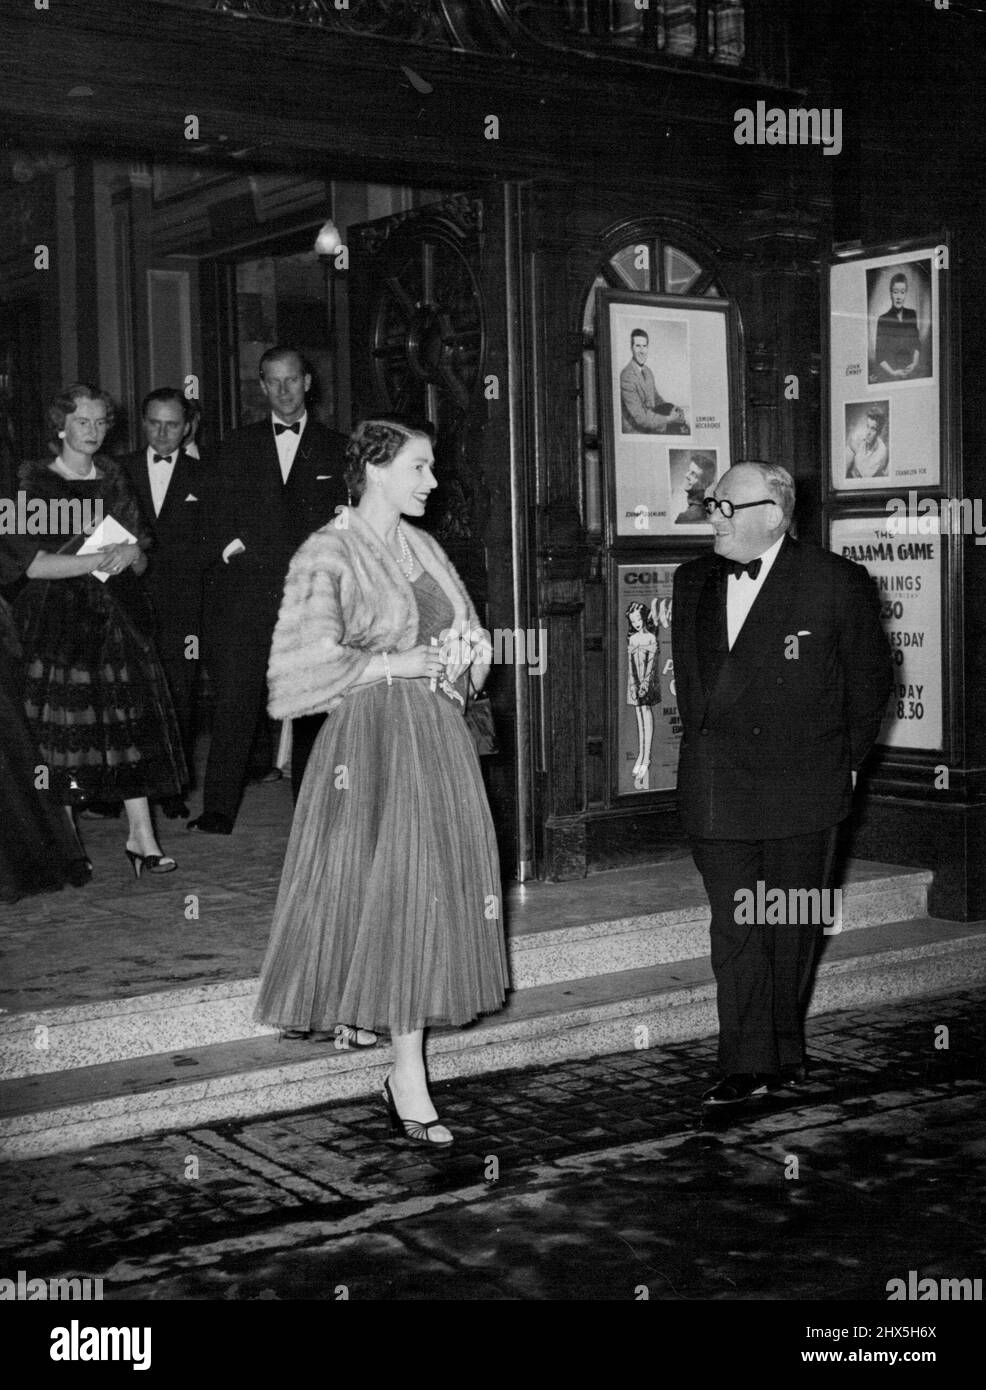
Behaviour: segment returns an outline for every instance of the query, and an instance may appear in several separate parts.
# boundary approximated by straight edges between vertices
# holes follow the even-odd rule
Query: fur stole
[[[340,507],[336,519],[310,536],[294,555],[289,568],[271,648],[268,671],[269,713],[275,719],[295,718],[335,709],[374,655],[386,651],[406,651],[415,646],[419,615],[412,586],[375,532],[350,507]],[[453,606],[456,633],[478,630],[478,617],[460,579],[441,547],[418,527],[404,524],[404,535],[417,560],[443,589]]]

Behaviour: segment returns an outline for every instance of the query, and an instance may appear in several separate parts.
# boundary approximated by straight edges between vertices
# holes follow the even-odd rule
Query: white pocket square
[[[803,637],[808,636],[813,634],[808,630],[800,630],[797,634],[798,637]]]
[[[324,481],[332,479],[333,475],[316,475],[316,481]]]
[[[199,500],[195,495],[190,493],[184,500],[187,502],[196,502]]]

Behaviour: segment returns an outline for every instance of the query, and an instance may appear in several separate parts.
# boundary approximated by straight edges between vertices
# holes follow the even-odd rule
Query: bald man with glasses
[[[740,1106],[753,1097],[806,1079],[804,1021],[822,935],[821,892],[829,887],[836,829],[849,812],[857,773],[878,735],[892,684],[890,649],[881,624],[876,589],[863,567],[789,536],[795,501],[792,476],[779,465],[745,461],[728,470],[704,505],[715,531],[714,551],[678,567],[674,578],[672,639],[677,698],[683,726],[678,775],[678,809],[711,904],[711,960],[717,986],[720,1079],[702,1098],[707,1106]],[[758,908],[751,920],[750,903],[776,902],[775,888],[792,908],[783,924]]]

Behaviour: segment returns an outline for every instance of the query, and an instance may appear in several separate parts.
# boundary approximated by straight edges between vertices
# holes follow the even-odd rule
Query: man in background
[[[207,464],[188,455],[182,445],[188,423],[185,397],[177,388],[162,387],[150,392],[142,402],[141,423],[146,445],[123,460],[153,541],[144,578],[156,615],[156,646],[169,684],[188,769],[193,768],[195,696],[200,650],[204,578],[207,561],[207,517],[211,471]],[[171,818],[188,814],[188,808],[180,796],[162,801],[163,812]]]
[[[306,401],[312,378],[297,348],[277,345],[265,352],[259,363],[260,386],[271,410],[265,420],[235,430],[222,442],[217,463],[210,546],[215,565],[210,578],[206,608],[207,661],[215,697],[213,729],[205,777],[203,813],[188,824],[191,830],[215,834],[231,834],[247,777],[254,733],[267,705],[266,674],[270,645],[289,561],[304,539],[332,519],[337,506],[348,500],[344,477],[346,438],[309,417]],[[292,766],[292,781],[299,785],[311,745],[302,721],[295,721],[295,744]]]

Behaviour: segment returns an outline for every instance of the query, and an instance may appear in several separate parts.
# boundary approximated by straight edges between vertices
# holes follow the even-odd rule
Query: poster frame
[[[625,568],[676,567],[703,552],[691,549],[689,553],[654,547],[648,553],[632,549],[608,555],[606,577],[608,600],[606,607],[606,631],[604,643],[606,682],[606,750],[608,801],[610,807],[628,808],[633,807],[675,809],[677,802],[677,764],[673,779],[664,786],[624,791],[620,789],[620,712],[626,705],[626,665],[622,659],[625,648],[627,622],[620,587],[620,571]]]
[[[907,748],[877,740],[873,750],[881,763],[889,761],[915,768],[928,768],[944,763],[950,767],[958,761],[958,752],[956,744],[957,714],[956,701],[958,692],[952,679],[952,621],[955,610],[955,567],[962,546],[955,546],[950,531],[946,528],[936,533],[941,543],[940,565],[941,569],[939,619],[941,625],[942,739],[940,746],[933,748]],[[867,502],[850,508],[844,507],[830,510],[826,523],[826,546],[832,550],[833,528],[837,523],[855,520],[873,521],[887,517],[887,508],[874,497]]]
[[[597,288],[596,311],[598,363],[596,404],[598,437],[605,482],[604,491],[604,531],[607,548],[625,550],[653,550],[656,543],[675,549],[694,549],[695,543],[710,539],[713,532],[691,527],[685,530],[670,519],[657,519],[645,529],[619,531],[617,503],[620,461],[618,443],[621,432],[616,425],[621,403],[612,388],[614,366],[611,311],[614,306],[628,305],[652,316],[660,309],[673,310],[676,321],[683,315],[686,323],[694,316],[711,313],[721,315],[724,321],[724,350],[717,368],[727,415],[720,437],[728,443],[729,467],[740,459],[742,413],[737,395],[739,367],[737,316],[733,301],[725,298],[697,297]],[[670,447],[699,452],[712,448],[710,441],[699,442],[691,435],[654,435]],[[723,458],[717,459],[719,477],[725,469]]]
[[[874,495],[900,495],[912,489],[922,495],[946,495],[955,491],[955,472],[953,427],[954,413],[953,384],[957,379],[953,357],[951,294],[955,248],[948,233],[943,230],[937,235],[890,241],[861,248],[858,243],[834,249],[826,260],[822,280],[822,360],[825,365],[822,411],[823,487],[825,498],[831,505],[836,499],[856,502]],[[937,349],[937,383],[939,422],[934,480],[909,482],[905,479],[881,478],[871,487],[837,485],[836,448],[844,455],[844,438],[833,439],[832,420],[834,367],[832,359],[832,281],[834,269],[855,264],[865,272],[879,268],[877,263],[891,256],[903,262],[925,258],[934,261],[943,247],[947,269],[937,270],[937,294],[931,306],[931,338]],[[868,368],[858,388],[859,403],[886,397],[893,403],[894,393],[909,389],[910,383],[870,382]],[[887,421],[892,447],[893,413]]]

